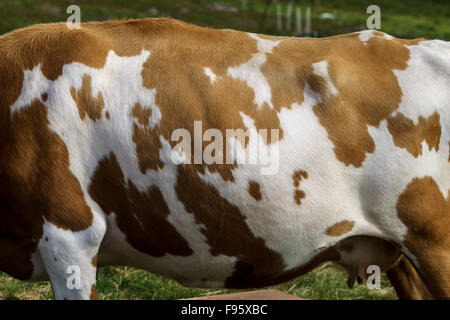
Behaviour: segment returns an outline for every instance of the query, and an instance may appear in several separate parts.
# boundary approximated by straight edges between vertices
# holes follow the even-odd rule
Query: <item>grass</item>
[[[172,280],[137,269],[126,267],[107,267],[100,270],[98,276],[98,295],[100,300],[166,300],[181,299],[234,292],[239,290],[199,289],[186,288]],[[346,273],[343,268],[333,263],[327,263],[309,273],[289,282],[272,287],[272,288],[307,299],[396,299],[395,291],[390,285],[385,275],[382,276],[381,289],[370,290],[364,285],[355,285],[354,289],[349,289],[346,284]],[[12,278],[4,274],[0,274],[0,299],[23,299],[27,300],[36,299],[41,300],[52,299],[52,294],[49,282],[23,282]]]
[[[275,6],[271,6],[268,11],[268,15],[263,26],[259,28],[265,7],[266,0],[247,0],[247,6],[242,8],[239,0],[136,0],[132,1],[118,0],[79,0],[75,2],[70,0],[2,0],[0,4],[0,34],[22,27],[37,23],[61,21],[66,21],[69,15],[65,12],[69,5],[76,4],[81,7],[81,21],[116,19],[143,18],[155,15],[150,9],[155,7],[158,11],[156,16],[169,16],[199,25],[220,28],[230,28],[247,31],[271,34],[285,34],[289,32],[275,30]],[[395,36],[407,38],[423,37],[450,40],[450,6],[446,0],[431,0],[427,1],[415,0],[402,1],[382,0],[373,1],[369,0],[320,0],[320,8],[313,6],[312,23],[313,31],[319,36],[326,36],[356,31],[365,29],[367,17],[366,8],[371,4],[377,4],[381,9],[381,30]],[[211,9],[212,3],[224,3],[240,10],[236,13],[217,11]],[[302,0],[278,0],[282,5],[282,13],[286,13],[287,3],[291,2],[302,6],[304,12],[307,5],[316,1]],[[335,14],[336,20],[319,20],[319,15],[324,12],[329,12]]]

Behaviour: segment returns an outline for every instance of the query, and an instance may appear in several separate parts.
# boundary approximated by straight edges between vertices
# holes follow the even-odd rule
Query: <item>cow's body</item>
[[[97,265],[132,265],[170,277],[189,287],[257,287],[278,283],[298,275],[329,259],[349,265],[349,270],[378,261],[387,270],[399,260],[399,250],[412,261],[435,296],[450,297],[450,151],[450,44],[440,41],[404,41],[371,31],[324,39],[300,39],[259,36],[227,30],[209,30],[162,18],[139,21],[83,24],[80,30],[68,30],[65,24],[41,25],[13,32],[0,38],[1,89],[0,114],[0,269],[20,279],[51,279],[56,298],[86,298],[94,294],[95,274]],[[280,138],[261,144],[268,150],[278,148],[280,156],[276,175],[261,175],[259,165],[243,164],[175,164],[170,152],[179,141],[170,141],[175,129],[185,128],[194,135],[194,121],[202,121],[203,133],[208,129],[279,129]],[[72,291],[65,285],[69,265],[81,267],[82,288]],[[254,130],[241,149],[250,148],[259,138]],[[379,252],[367,260],[354,253],[366,251]]]

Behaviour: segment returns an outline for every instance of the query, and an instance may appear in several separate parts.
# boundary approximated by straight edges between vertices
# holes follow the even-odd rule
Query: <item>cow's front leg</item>
[[[55,299],[61,300],[66,299],[82,299],[84,300],[97,298],[96,289],[97,260],[98,252],[104,233],[105,227],[101,224],[94,224],[86,230],[79,232],[74,232],[61,229],[47,222],[44,227],[45,232],[39,244],[39,249],[47,272],[50,279]]]

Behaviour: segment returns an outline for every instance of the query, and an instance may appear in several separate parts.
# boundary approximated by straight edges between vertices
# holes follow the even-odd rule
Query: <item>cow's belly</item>
[[[378,128],[369,128],[377,147],[373,154],[368,154],[363,166],[359,168],[344,165],[336,159],[333,147],[309,106],[305,104],[302,108],[286,110],[280,116],[286,135],[279,145],[281,155],[278,174],[271,176],[260,176],[258,167],[242,165],[233,170],[234,181],[224,181],[218,173],[205,173],[198,179],[192,180],[186,179],[182,189],[187,193],[183,195],[177,182],[180,177],[179,168],[169,163],[153,177],[152,183],[158,187],[168,207],[167,219],[189,246],[190,252],[172,254],[164,242],[171,243],[171,236],[160,238],[160,245],[167,248],[156,255],[144,253],[148,248],[137,249],[127,238],[127,230],[118,226],[115,214],[107,215],[108,230],[100,252],[100,263],[132,265],[173,278],[186,286],[203,287],[253,287],[262,284],[278,282],[307,271],[324,260],[337,259],[332,251],[345,238],[360,235],[372,236],[396,242],[407,252],[402,243],[406,228],[396,214],[397,199],[413,177],[431,175],[444,189],[449,187],[445,169],[448,164],[445,155],[425,151],[421,158],[411,157],[394,145],[385,123]],[[257,273],[257,278],[248,281],[244,276],[236,277],[235,282],[229,282],[242,262],[247,263],[246,267]],[[249,180],[259,185],[258,192],[250,191]],[[151,226],[148,231],[149,246],[153,240]],[[221,217],[217,219],[208,219],[201,215]],[[449,148],[443,142],[441,148],[445,150]],[[299,170],[308,174],[298,176]],[[315,156],[318,149],[322,157]]]
[[[286,137],[279,144],[279,169],[276,175],[260,175],[260,167],[252,165],[241,165],[233,170],[234,181],[226,181],[217,173],[207,173],[191,179],[189,170],[184,170],[164,159],[165,167],[133,181],[136,185],[157,187],[168,208],[157,204],[153,211],[151,201],[146,206],[149,214],[165,214],[170,226],[158,224],[155,230],[152,223],[138,212],[127,212],[127,224],[119,218],[122,213],[105,214],[108,224],[107,232],[100,251],[100,263],[134,265],[175,279],[186,285],[206,287],[223,286],[242,264],[242,273],[253,271],[258,274],[254,282],[269,280],[306,265],[315,257],[334,245],[341,239],[350,235],[363,234],[379,235],[378,230],[367,221],[361,210],[359,187],[362,171],[349,168],[335,159],[332,143],[312,111],[312,105],[305,104],[281,113],[280,117]],[[326,235],[327,228],[348,220],[350,227],[341,234]],[[176,250],[184,244],[178,239],[185,239],[189,251]],[[235,281],[245,282],[245,275],[238,275]],[[317,158],[313,150],[320,150],[322,157]],[[167,228],[166,234],[160,232],[159,228]],[[125,159],[123,163],[130,163],[134,159]]]
[[[329,152],[330,156],[315,160],[307,144],[308,137],[289,145],[281,146],[280,154],[298,148],[299,152],[293,157],[280,158],[280,170],[276,176],[260,176],[257,167],[243,166],[234,170],[235,181],[226,183],[218,174],[206,174],[199,180],[182,180],[188,183],[182,187],[187,194],[191,188],[194,192],[182,196],[177,185],[177,167],[167,163],[152,183],[158,186],[168,208],[167,221],[176,229],[176,233],[186,240],[191,252],[177,252],[171,246],[173,230],[168,230],[166,235],[160,235],[155,239],[152,226],[144,221],[136,222],[134,229],[127,229],[115,213],[105,215],[108,222],[107,232],[100,251],[99,264],[131,265],[173,278],[186,286],[203,287],[253,287],[285,280],[284,275],[294,276],[305,272],[324,260],[337,258],[331,250],[339,241],[349,236],[362,234],[385,237],[377,227],[368,221],[361,208],[359,188],[364,175],[340,165],[331,157],[333,150],[327,139],[321,140],[317,138],[325,135],[320,126],[309,123],[308,134],[316,136],[315,143],[321,144],[322,152]],[[232,284],[228,283],[242,262],[257,274],[257,278],[248,282],[245,276],[238,277]],[[297,122],[305,117],[305,123],[312,120],[306,108],[299,112]],[[249,191],[249,181],[257,182],[259,189],[256,196]],[[342,223],[344,229],[333,233],[326,230]],[[294,178],[294,172],[300,170],[307,172],[307,177]],[[162,250],[154,250],[155,240]],[[142,236],[134,237],[142,231]],[[144,243],[136,243],[140,238]],[[138,213],[134,218],[140,220]]]

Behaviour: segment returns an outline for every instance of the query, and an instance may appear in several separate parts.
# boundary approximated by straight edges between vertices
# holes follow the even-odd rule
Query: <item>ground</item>
[[[192,289],[184,287],[172,280],[143,271],[127,267],[108,267],[100,270],[98,281],[98,299],[115,300],[147,300],[180,299],[234,292],[237,290]],[[385,275],[382,276],[381,289],[370,290],[364,285],[355,285],[354,289],[349,289],[346,284],[346,272],[338,265],[331,263],[327,263],[313,271],[292,281],[276,286],[272,288],[307,299],[396,299],[395,291],[390,285]],[[51,287],[49,282],[25,282],[19,281],[0,273],[0,299],[52,299]]]

